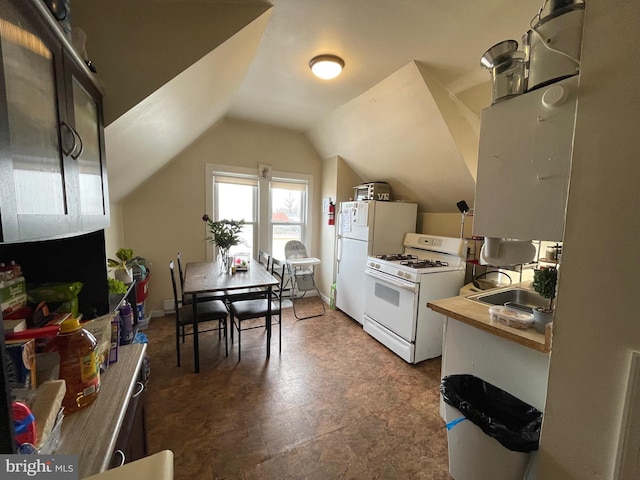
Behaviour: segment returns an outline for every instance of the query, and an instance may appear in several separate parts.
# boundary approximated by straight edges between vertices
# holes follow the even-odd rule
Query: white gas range
[[[406,233],[404,241],[405,252],[368,258],[365,272],[366,280],[364,330],[409,363],[415,363],[442,355],[443,316],[427,308],[427,302],[457,295],[464,282],[466,264],[463,258],[465,251],[465,243],[462,239],[414,233]]]

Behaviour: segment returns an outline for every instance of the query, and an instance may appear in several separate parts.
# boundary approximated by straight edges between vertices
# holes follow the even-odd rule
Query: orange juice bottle
[[[94,336],[88,331],[82,328],[77,318],[69,318],[62,323],[56,338],[56,346],[60,356],[60,367],[59,378],[66,381],[66,393],[62,403],[66,413],[89,405],[95,401],[100,389],[100,383],[99,364],[97,358],[97,342]]]

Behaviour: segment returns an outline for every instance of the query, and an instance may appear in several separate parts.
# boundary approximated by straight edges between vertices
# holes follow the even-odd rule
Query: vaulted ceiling
[[[473,200],[480,111],[490,103],[489,73],[479,67],[479,59],[489,47],[505,39],[521,39],[542,2],[530,0],[512,2],[505,0],[476,1],[362,0],[274,0],[270,2],[241,0],[85,0],[72,4],[72,24],[87,32],[86,53],[98,68],[97,76],[104,92],[107,150],[111,200],[118,202],[225,116],[305,132],[321,158],[339,154],[363,179],[389,181],[396,196],[419,202],[421,211],[436,212],[456,211],[455,203],[462,198]],[[312,76],[307,62],[320,52],[340,55],[347,62],[342,76],[325,82]]]

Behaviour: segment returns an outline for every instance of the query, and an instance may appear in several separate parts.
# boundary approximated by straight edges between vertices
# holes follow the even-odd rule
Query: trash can
[[[455,480],[523,480],[531,459],[532,453],[538,449],[539,438],[542,419],[542,412],[497,387],[472,375],[463,374],[445,376],[441,383],[440,390],[444,401],[449,455],[449,471]]]

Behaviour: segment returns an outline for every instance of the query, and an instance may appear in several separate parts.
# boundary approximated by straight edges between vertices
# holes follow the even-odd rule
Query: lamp
[[[464,229],[465,217],[468,215],[472,215],[472,213],[468,213],[471,211],[466,201],[464,200],[460,200],[456,205],[462,215],[461,220],[461,229],[460,238],[464,238]]]
[[[328,54],[326,55],[319,55],[311,59],[309,65],[313,73],[318,77],[322,79],[332,79],[338,76],[341,72],[345,64],[344,60],[337,56]]]
[[[468,211],[469,211],[469,207],[466,201],[464,200],[462,200],[456,204],[461,213],[464,214]]]

